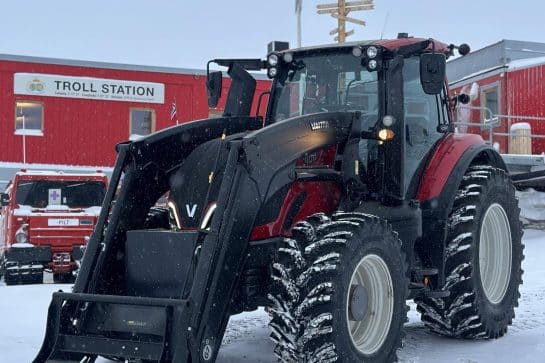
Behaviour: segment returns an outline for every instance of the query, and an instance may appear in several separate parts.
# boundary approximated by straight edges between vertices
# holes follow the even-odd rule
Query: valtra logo
[[[38,79],[36,78],[31,81],[27,83],[27,90],[33,93],[43,93],[45,89],[45,84],[41,81]]]

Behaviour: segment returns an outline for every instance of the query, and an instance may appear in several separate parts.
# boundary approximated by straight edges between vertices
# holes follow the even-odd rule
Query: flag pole
[[[23,145],[23,163],[25,166],[26,162],[26,137],[25,120],[25,115],[22,115],[23,133],[23,139],[22,137]]]
[[[301,45],[301,41],[302,25],[301,20],[302,4],[302,0],[296,0],[296,4],[297,24],[297,45],[300,49]]]

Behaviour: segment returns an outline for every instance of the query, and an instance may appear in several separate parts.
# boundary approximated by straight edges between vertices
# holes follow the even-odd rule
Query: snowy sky
[[[204,68],[206,60],[217,57],[261,57],[265,55],[267,43],[271,40],[287,40],[296,45],[296,17],[294,13],[294,0],[200,0],[194,1],[170,0],[48,0],[28,0],[22,1],[0,0],[0,53],[138,64],[195,68]],[[505,38],[509,39],[545,42],[545,35],[537,30],[541,25],[545,4],[542,0],[507,1],[503,0],[458,0],[454,1],[422,0],[375,0],[375,10],[354,13],[355,17],[366,20],[368,24],[366,28],[356,25],[347,27],[357,31],[348,40],[379,38],[384,27],[384,38],[395,37],[398,32],[407,32],[414,36],[432,37],[448,43],[466,42],[476,49]],[[336,21],[328,15],[316,15],[317,3],[328,3],[332,0],[303,0],[303,45],[313,45],[333,42],[328,32],[336,26]]]

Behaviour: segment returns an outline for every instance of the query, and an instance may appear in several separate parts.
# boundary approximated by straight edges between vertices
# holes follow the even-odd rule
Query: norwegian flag
[[[172,104],[171,111],[170,115],[171,121],[176,121],[176,124],[178,124],[177,111],[176,101],[175,100]]]

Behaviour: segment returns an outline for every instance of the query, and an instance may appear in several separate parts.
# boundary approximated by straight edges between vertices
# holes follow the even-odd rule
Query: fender
[[[461,182],[464,175],[470,166],[474,164],[490,165],[507,171],[506,166],[498,152],[485,142],[479,135],[467,134],[448,134],[437,146],[434,153],[425,169],[417,194],[417,198],[421,204],[423,225],[423,237],[415,246],[416,253],[420,255],[427,267],[436,267],[439,271],[437,283],[439,287],[443,286],[445,281],[444,270],[444,252],[446,240],[446,222],[454,201],[454,196]]]

